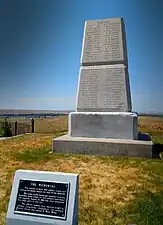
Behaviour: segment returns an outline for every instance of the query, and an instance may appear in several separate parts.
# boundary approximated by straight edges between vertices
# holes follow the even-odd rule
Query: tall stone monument
[[[78,153],[83,153],[97,155],[114,155],[152,157],[152,141],[142,141],[138,140],[138,118],[137,113],[132,113],[132,108],[129,77],[128,68],[128,62],[126,41],[125,28],[123,18],[113,18],[110,19],[85,21],[85,25],[81,59],[81,64],[79,76],[76,106],[76,112],[69,113],[68,135],[57,138],[53,140],[53,152]]]

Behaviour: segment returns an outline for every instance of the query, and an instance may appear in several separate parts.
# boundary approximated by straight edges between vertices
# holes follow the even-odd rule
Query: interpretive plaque
[[[21,178],[19,185],[16,203],[14,212],[17,213],[25,214],[36,215],[47,217],[54,218],[66,219],[67,212],[69,184],[67,183],[48,182],[44,181],[26,180],[22,180]]]
[[[8,210],[6,218],[6,225],[57,225],[78,225],[78,203],[79,175],[77,174],[56,172],[39,171],[25,170],[17,170],[15,174],[9,203]]]
[[[128,82],[128,74],[124,65],[109,65],[105,66],[85,66],[81,67],[80,72],[79,84],[77,100],[77,111],[80,112],[108,112],[127,112],[131,110],[131,100],[130,91],[126,91],[129,89]]]
[[[127,65],[127,56],[126,41],[124,37],[125,35],[125,30],[123,20],[122,18],[115,18],[111,19],[99,20],[94,20],[86,21],[85,26],[82,51],[81,59],[81,63],[83,66],[90,65],[96,65],[117,64],[119,63]]]

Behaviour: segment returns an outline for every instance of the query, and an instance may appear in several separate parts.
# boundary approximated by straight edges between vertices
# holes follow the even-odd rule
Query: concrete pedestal
[[[138,138],[138,126],[137,115],[136,113],[124,112],[73,112],[69,114],[68,135],[74,137],[81,137],[100,138],[104,138],[123,139],[132,139],[137,140]]]
[[[127,139],[118,139],[96,138],[76,137],[72,137],[68,135],[65,135],[54,139],[52,148],[54,153],[64,153],[71,154],[69,153],[78,154],[98,155],[107,156],[118,156],[137,157],[148,158],[152,158],[152,145],[153,147],[152,141],[129,140]]]

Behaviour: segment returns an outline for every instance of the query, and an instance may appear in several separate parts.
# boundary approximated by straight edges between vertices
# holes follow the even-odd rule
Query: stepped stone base
[[[126,112],[73,112],[69,114],[69,121],[68,132],[69,136],[76,137],[82,137],[99,138],[103,138],[124,139],[132,139],[137,140],[138,138],[138,117],[136,113]]]
[[[129,140],[127,139],[118,139],[96,138],[76,137],[72,137],[68,135],[64,135],[57,138],[53,139],[53,144],[52,149],[54,153],[64,153],[71,154],[69,153],[84,154],[92,155],[113,156],[120,156],[137,157],[148,158],[152,158],[152,145],[153,147],[152,141]]]

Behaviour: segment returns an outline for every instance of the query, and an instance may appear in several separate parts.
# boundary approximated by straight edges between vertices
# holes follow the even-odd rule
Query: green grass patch
[[[147,225],[162,225],[163,223],[163,191],[162,191],[158,193],[154,193],[147,191],[149,192],[143,192],[139,194],[131,204],[129,204],[123,212],[124,218],[126,218],[126,220],[128,224]]]
[[[156,137],[156,135],[152,135],[152,140],[154,144],[157,143],[163,144],[163,135],[161,136],[157,135]]]
[[[38,162],[42,160],[47,161],[45,160],[50,160],[50,155],[51,147],[49,146],[45,146],[43,147],[37,148],[27,149],[22,152],[18,152],[14,153],[13,154],[14,159],[18,161],[24,161],[26,163]]]

